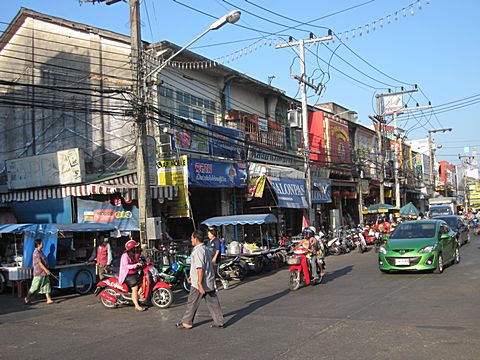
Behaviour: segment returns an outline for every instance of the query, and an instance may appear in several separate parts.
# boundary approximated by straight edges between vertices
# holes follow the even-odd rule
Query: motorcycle
[[[228,286],[228,281],[233,279],[243,281],[248,271],[247,264],[242,260],[241,260],[239,256],[229,258],[223,259],[218,266],[217,271],[219,277],[224,285],[224,287]]]
[[[174,257],[175,261],[171,265],[163,266],[159,274],[163,281],[172,286],[182,286],[185,292],[190,292],[190,282],[188,281],[190,269],[190,257],[186,255],[175,255]]]
[[[160,280],[160,275],[158,271],[153,265],[148,262],[143,262],[141,269],[143,276],[143,296],[139,298],[139,303],[143,305],[148,305],[152,304],[157,307],[162,308],[167,308],[173,303],[173,293],[170,285]],[[95,296],[99,295],[102,305],[109,309],[115,308],[120,305],[133,305],[131,291],[126,284],[120,284],[117,277],[109,275],[98,283],[95,292]]]
[[[472,226],[474,230],[474,234],[476,237],[479,233],[478,219],[476,218],[474,218],[472,222]]]
[[[311,276],[311,271],[310,258],[308,250],[304,248],[300,248],[295,250],[294,251],[294,255],[288,258],[287,262],[290,266],[289,271],[289,288],[293,291],[298,290],[303,284],[308,285],[313,285],[320,284],[323,279],[321,272],[320,265],[323,265],[322,260],[318,259],[317,273],[318,279],[314,282],[312,281]]]
[[[354,234],[354,239],[356,246],[360,253],[363,253],[367,251],[368,250],[366,240],[360,228],[358,228]]]

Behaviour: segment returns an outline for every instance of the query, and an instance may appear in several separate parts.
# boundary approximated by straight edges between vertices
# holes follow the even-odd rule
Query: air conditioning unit
[[[148,240],[151,240],[162,239],[162,222],[161,217],[151,217],[146,219],[146,224],[147,236]]]
[[[301,109],[295,109],[293,110],[288,110],[288,122],[291,128],[302,128],[302,114]]]

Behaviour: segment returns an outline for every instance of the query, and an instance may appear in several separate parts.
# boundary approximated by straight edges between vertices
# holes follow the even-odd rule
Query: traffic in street
[[[402,359],[431,357],[437,359],[476,359],[480,349],[480,314],[478,310],[480,270],[476,264],[480,251],[480,237],[472,236],[471,242],[461,247],[461,262],[453,266],[446,266],[442,274],[417,272],[383,274],[378,267],[378,256],[371,247],[367,253],[352,252],[342,256],[327,256],[327,273],[320,285],[303,287],[296,291],[289,291],[287,268],[248,278],[243,282],[233,282],[228,290],[219,290],[219,296],[225,319],[225,329],[210,328],[212,323],[205,305],[201,306],[193,330],[181,330],[174,328],[185,309],[186,294],[180,289],[175,291],[175,303],[168,309],[149,308],[147,312],[137,313],[130,307],[122,307],[112,310],[105,309],[94,295],[79,296],[66,293],[54,294],[55,306],[47,305],[39,298],[31,306],[25,306],[22,300],[7,293],[1,295],[0,322],[0,359],[86,359],[100,356],[123,359],[132,357],[136,349],[142,349],[142,357],[170,359],[186,358],[201,359],[303,359],[313,357],[324,359]]]

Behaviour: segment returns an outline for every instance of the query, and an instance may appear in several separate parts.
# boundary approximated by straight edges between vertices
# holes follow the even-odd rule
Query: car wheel
[[[460,254],[460,248],[458,245],[455,249],[455,251],[454,264],[456,264],[460,263],[461,259]]]
[[[440,274],[443,273],[444,269],[444,266],[443,257],[441,253],[439,253],[437,263],[437,265],[434,271],[434,273]]]
[[[388,274],[391,272],[389,270],[381,269],[379,270],[384,274]]]

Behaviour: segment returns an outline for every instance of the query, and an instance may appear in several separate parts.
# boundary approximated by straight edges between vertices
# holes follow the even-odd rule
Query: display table
[[[12,296],[17,288],[17,293],[19,297],[23,297],[24,293],[23,289],[28,286],[28,280],[32,279],[32,268],[27,268],[15,266],[0,266],[0,272],[5,276],[5,280],[12,283]]]

